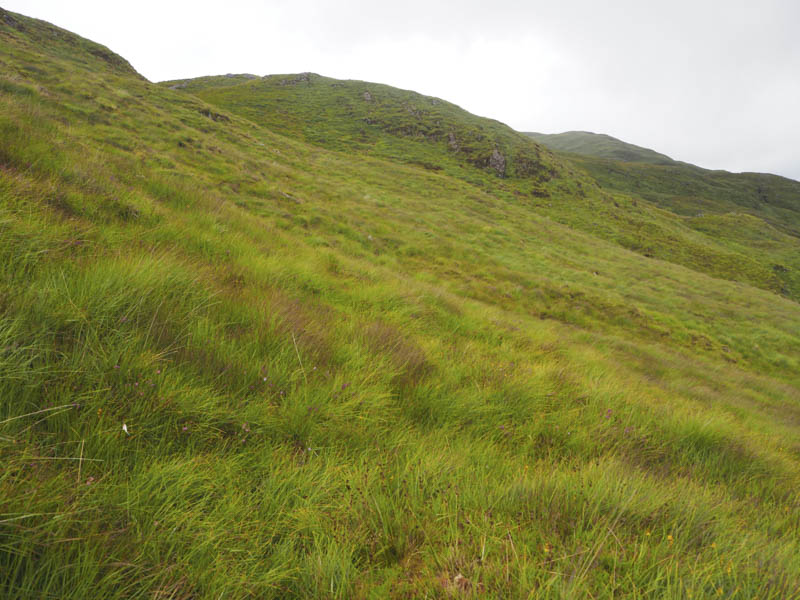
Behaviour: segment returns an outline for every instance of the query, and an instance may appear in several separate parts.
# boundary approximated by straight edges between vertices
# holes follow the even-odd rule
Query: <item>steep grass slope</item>
[[[551,154],[527,137],[498,122],[475,116],[444,100],[375,83],[327,78],[313,73],[259,77],[248,75],[229,75],[163,82],[165,86],[191,93],[277,132],[334,150],[352,151],[414,164],[432,171],[443,171],[479,184],[484,181],[474,167],[500,177],[520,179],[526,191],[540,189],[534,186],[555,176],[559,166]]]
[[[559,152],[572,153],[627,162],[635,162],[666,165],[679,164],[668,156],[643,147],[628,143],[608,135],[582,131],[571,131],[557,134],[546,134],[531,132],[526,132],[525,134],[548,148]]]
[[[585,155],[566,154],[561,157],[591,175],[601,187],[609,192],[647,201],[679,216],[684,226],[703,233],[734,252],[748,255],[772,271],[779,280],[781,293],[798,300],[800,288],[800,182],[769,174],[711,171],[687,164],[653,165],[604,159]]]
[[[682,217],[660,210],[649,202],[640,204],[630,191],[610,186],[601,191],[598,175],[568,154],[559,158],[503,124],[471,115],[448,102],[411,92],[365,82],[336,80],[309,73],[290,75],[276,75],[260,78],[253,75],[229,75],[163,82],[166,87],[194,95],[278,133],[322,147],[409,164],[452,177],[576,228],[650,257],[669,261],[718,277],[752,284],[800,300],[800,282],[790,270],[776,269],[772,249],[750,250],[736,235],[729,239],[689,225]],[[797,246],[779,244],[782,255],[795,256]],[[800,191],[788,191],[789,202],[800,203]]]
[[[771,292],[637,254],[548,216],[584,201],[578,183],[558,161],[547,188],[552,206],[540,212],[484,167],[459,167],[460,174],[324,148],[281,135],[185,92],[145,82],[109,51],[40,22],[0,10],[0,461],[0,596],[7,598],[229,598],[666,597],[792,598],[800,585],[800,307]],[[595,217],[599,226],[612,227],[618,213],[612,203]]]

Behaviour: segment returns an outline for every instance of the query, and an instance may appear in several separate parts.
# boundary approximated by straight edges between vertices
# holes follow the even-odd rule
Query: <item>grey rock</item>
[[[505,177],[506,161],[504,155],[500,153],[496,147],[495,147],[491,156],[489,160],[489,166],[495,170],[501,177]]]
[[[452,149],[456,151],[460,150],[460,146],[453,132],[448,133],[448,146]]]
[[[302,83],[310,83],[310,79],[311,73],[309,72],[299,74],[296,78],[290,80],[284,79],[280,81],[279,85],[285,86],[288,85],[296,85]]]

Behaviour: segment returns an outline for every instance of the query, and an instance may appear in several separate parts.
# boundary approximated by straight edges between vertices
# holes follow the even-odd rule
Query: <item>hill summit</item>
[[[541,181],[550,177],[549,171],[554,168],[552,155],[525,136],[496,121],[474,116],[455,105],[440,99],[375,83],[334,79],[311,73],[271,75],[258,78],[250,75],[229,75],[163,82],[161,85],[191,93],[280,133],[334,150],[355,151],[390,159],[410,161],[433,171],[466,165],[490,170],[500,177],[526,178]]]
[[[557,134],[546,134],[530,132],[525,133],[538,142],[556,151],[571,153],[629,162],[637,162],[661,165],[673,165],[678,163],[666,155],[625,142],[606,134],[600,134],[583,131],[570,131]]]

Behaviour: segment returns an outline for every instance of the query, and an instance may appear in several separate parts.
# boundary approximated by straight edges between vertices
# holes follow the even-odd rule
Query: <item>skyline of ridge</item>
[[[742,3],[709,2],[698,8],[687,1],[660,8],[645,8],[627,0],[601,7],[579,0],[553,5],[507,1],[487,7],[468,0],[457,14],[435,3],[416,3],[402,7],[378,6],[357,1],[333,4],[325,1],[229,3],[226,11],[151,2],[110,10],[99,2],[65,4],[51,0],[6,0],[3,7],[55,23],[105,45],[126,58],[151,81],[233,72],[282,73],[312,71],[339,78],[380,82],[446,99],[477,115],[498,119],[519,131],[559,132],[581,130],[605,133],[704,168],[743,172],[768,172],[800,180],[800,167],[794,149],[800,127],[800,114],[793,108],[800,86],[794,67],[800,60],[800,45],[789,25],[800,20],[800,7],[789,2],[774,0],[755,7]],[[411,16],[425,13],[424,24]]]

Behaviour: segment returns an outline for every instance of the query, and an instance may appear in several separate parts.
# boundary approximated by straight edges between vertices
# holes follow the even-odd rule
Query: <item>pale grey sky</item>
[[[797,0],[674,0],[668,3],[643,0],[493,0],[465,0],[458,3],[433,0],[267,0],[110,2],[106,0],[0,0],[4,8],[48,21],[103,44],[128,59],[137,70],[152,81],[213,74],[250,72],[258,75],[310,71],[333,77],[379,82],[443,98],[479,115],[497,119],[519,130],[552,133],[568,130],[603,132],[707,168],[770,172],[800,180],[800,5]]]

